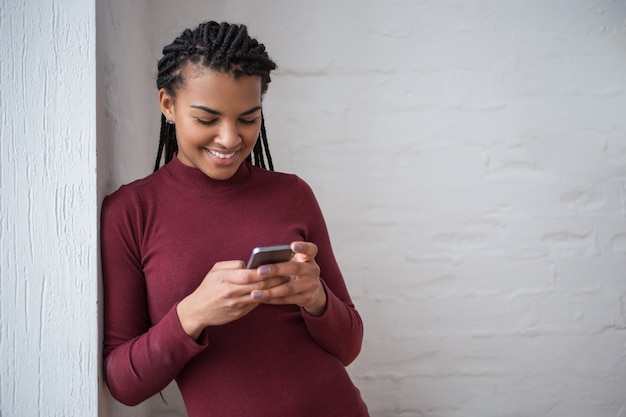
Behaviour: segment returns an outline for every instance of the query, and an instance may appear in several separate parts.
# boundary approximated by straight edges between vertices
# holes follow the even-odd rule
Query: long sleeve
[[[357,357],[360,352],[363,338],[363,325],[360,316],[353,306],[342,301],[330,291],[326,285],[324,285],[327,294],[328,300],[326,311],[322,316],[318,317],[313,316],[302,310],[303,315],[309,332],[315,341],[323,348],[334,355],[337,356],[344,366],[348,365]]]
[[[323,284],[327,295],[328,301],[326,310],[322,316],[316,317],[309,314],[302,308],[301,312],[309,332],[318,345],[338,358],[346,366],[352,362],[360,352],[363,338],[363,325],[362,320],[352,301],[333,253],[327,227],[318,203],[310,187],[300,180],[299,194],[301,200],[298,207],[307,207],[306,218],[309,226],[307,239],[318,246],[318,253],[316,260],[320,268]]]
[[[135,405],[157,393],[170,383],[189,360],[207,346],[207,340],[201,340],[197,343],[190,339],[181,328],[175,306],[157,323],[153,325],[149,318],[145,280],[142,271],[140,254],[142,214],[140,208],[131,195],[121,192],[105,200],[102,211],[101,233],[104,300],[104,370],[107,383],[114,397],[126,405]]]

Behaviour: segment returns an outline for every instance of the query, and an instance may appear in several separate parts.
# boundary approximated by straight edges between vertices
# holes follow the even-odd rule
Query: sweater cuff
[[[189,353],[194,355],[205,349],[209,344],[208,336],[204,329],[196,342],[190,336],[186,334],[182,326],[177,313],[177,307],[178,303],[176,303],[168,313],[162,318],[162,324],[164,327],[164,331],[172,335],[177,344],[181,346]]]
[[[326,308],[323,314],[319,316],[315,316],[309,313],[301,306],[301,313],[304,318],[307,325],[307,327],[310,323],[314,327],[316,322],[321,325],[328,320],[334,316],[334,312],[336,308],[337,303],[342,303],[329,289],[325,283],[322,279],[320,279],[327,298]]]

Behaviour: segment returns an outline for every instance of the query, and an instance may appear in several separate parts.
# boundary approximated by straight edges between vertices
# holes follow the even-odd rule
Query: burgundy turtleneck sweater
[[[297,176],[267,171],[244,163],[230,180],[213,180],[197,169],[183,165],[175,156],[170,163],[148,177],[125,186],[106,198],[103,205],[101,228],[104,287],[104,364],[106,381],[114,397],[127,405],[137,404],[157,393],[176,378],[190,417],[238,416],[361,417],[369,415],[359,393],[344,368],[359,354],[363,333],[361,319],[352,302],[334,257],[322,213],[310,187]],[[227,325],[207,327],[197,342],[184,333],[176,313],[176,303],[194,291],[215,263],[226,260],[246,260],[253,247],[289,243],[293,241],[315,242],[319,250],[316,258],[328,298],[328,307],[322,317],[313,317],[297,306],[261,305],[242,318]]]

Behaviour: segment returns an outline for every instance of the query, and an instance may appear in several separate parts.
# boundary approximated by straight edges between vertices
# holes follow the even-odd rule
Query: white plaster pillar
[[[0,148],[0,415],[4,417],[96,416],[98,412],[98,322],[96,146],[96,114],[95,1],[73,0],[28,1],[3,0],[0,5]]]

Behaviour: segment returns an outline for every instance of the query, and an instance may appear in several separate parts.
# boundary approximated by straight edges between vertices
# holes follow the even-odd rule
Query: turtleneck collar
[[[182,163],[175,154],[171,161],[162,168],[178,183],[184,187],[203,193],[219,193],[228,192],[239,188],[246,183],[252,174],[251,164],[246,161],[243,162],[235,173],[231,178],[224,180],[216,180],[208,176],[197,168],[188,166]]]

